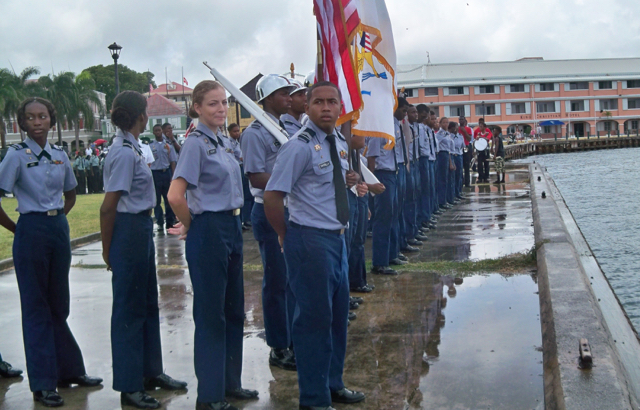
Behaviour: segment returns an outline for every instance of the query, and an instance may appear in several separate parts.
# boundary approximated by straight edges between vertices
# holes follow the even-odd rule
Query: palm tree
[[[0,69],[0,123],[1,121],[0,129],[1,145],[3,149],[6,145],[6,136],[4,126],[4,119],[12,120],[17,123],[17,110],[22,101],[28,97],[41,95],[41,86],[36,82],[27,81],[33,76],[39,74],[39,70],[35,67],[26,67],[19,75],[5,68]],[[21,139],[24,140],[24,134],[20,129]]]
[[[57,118],[58,145],[62,147],[62,124],[69,112],[71,101],[75,92],[75,77],[74,73],[68,72],[63,72],[56,75],[41,76],[38,82],[44,89],[46,98],[50,100],[56,108]]]
[[[84,120],[84,129],[93,129],[94,125],[94,107],[97,107],[99,113],[104,113],[104,108],[98,95],[95,91],[96,85],[89,73],[82,73],[75,78],[75,91],[69,100],[69,109],[67,113],[67,120],[73,123],[75,132],[75,145],[77,150],[79,146],[80,120],[82,117]]]

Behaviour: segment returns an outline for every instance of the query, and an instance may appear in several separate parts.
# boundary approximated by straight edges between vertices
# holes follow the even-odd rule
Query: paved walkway
[[[346,386],[366,392],[368,400],[355,406],[337,405],[336,409],[540,409],[543,396],[539,310],[535,272],[484,273],[455,279],[432,272],[411,272],[394,277],[370,277],[376,288],[357,312],[358,318],[350,325],[345,375]],[[467,191],[468,199],[443,216],[421,253],[411,257],[412,261],[481,259],[530,250],[533,245],[531,205],[528,195],[528,174],[524,169],[509,172],[506,186],[481,185]],[[74,250],[71,274],[72,307],[69,322],[83,351],[88,373],[105,378],[104,387],[95,389],[59,389],[68,409],[112,410],[120,408],[119,395],[111,389],[112,378],[109,331],[111,300],[110,274],[103,267],[100,244],[93,244]],[[193,345],[192,290],[181,243],[174,237],[158,235],[156,240],[164,366],[167,373],[190,384],[188,393],[157,392],[153,393],[169,409],[191,409],[195,407],[197,381],[193,369]],[[260,295],[261,286],[260,258],[251,233],[245,233],[245,287],[247,320],[245,329],[243,385],[260,391],[260,400],[235,404],[242,409],[298,409],[296,373],[268,367],[268,347],[265,343]],[[25,369],[18,293],[14,273],[10,271],[0,275],[0,299],[2,303],[0,349],[4,358],[16,367]],[[22,379],[0,379],[0,410],[45,408],[32,402],[26,377]]]

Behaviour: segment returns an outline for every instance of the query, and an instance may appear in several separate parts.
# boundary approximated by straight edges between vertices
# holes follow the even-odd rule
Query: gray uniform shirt
[[[254,121],[251,125],[244,130],[241,139],[241,149],[243,154],[244,170],[245,174],[254,173],[271,173],[281,146],[281,144],[276,137],[269,133],[258,121]],[[250,189],[253,196],[261,201],[263,197],[264,190],[252,187],[251,185]],[[279,120],[270,114],[266,113],[277,123]]]
[[[400,122],[394,117],[395,135],[395,144],[394,148],[396,159],[398,164],[404,163],[404,151],[403,142],[407,140],[402,138],[403,136],[401,128],[402,126]]]
[[[0,164],[0,189],[14,194],[18,202],[17,211],[22,214],[32,212],[46,212],[50,210],[62,209],[64,205],[62,194],[75,188],[77,184],[72,167],[67,155],[61,148],[47,143],[43,149],[33,139],[27,138],[23,143],[12,145],[8,150],[4,159]]]
[[[397,171],[396,163],[394,158],[395,154],[394,148],[389,150],[384,148],[389,140],[385,138],[375,137],[367,137],[367,145],[366,158],[375,157],[375,170],[380,171]]]
[[[216,212],[227,211],[241,208],[244,202],[241,171],[238,165],[230,139],[220,132],[216,134],[200,121],[195,130],[190,133],[183,146],[173,179],[182,178],[187,182],[187,203],[192,214],[197,215],[206,212]]]
[[[152,173],[143,156],[138,140],[131,134],[118,129],[112,145],[105,159],[103,177],[105,192],[121,192],[122,194],[117,205],[117,212],[134,214],[151,209],[155,206],[156,202],[155,190]]]
[[[288,114],[283,114],[280,118],[280,120],[284,123],[285,129],[289,134],[289,135],[293,135],[297,133],[302,128],[302,124],[291,115],[287,113]]]
[[[462,155],[464,150],[464,138],[460,133],[456,133],[453,137],[454,147],[454,154],[458,155]]]
[[[429,158],[431,150],[430,145],[429,139],[427,135],[426,126],[420,122],[417,126],[419,143],[420,145],[419,156]]]
[[[337,211],[333,178],[333,166],[330,155],[330,142],[325,138],[327,134],[318,128],[312,121],[308,121],[306,126],[287,143],[283,147],[277,158],[271,177],[265,190],[283,192],[288,194],[290,220],[301,225],[323,229],[336,230],[346,228],[337,220]],[[343,179],[348,168],[347,143],[341,135],[337,134],[336,145],[341,164]]]
[[[443,151],[451,153],[455,152],[454,151],[454,144],[449,132],[444,130],[441,128],[436,134],[436,139],[438,143],[438,153]]]
[[[427,134],[427,138],[429,143],[430,151],[429,160],[434,161],[436,160],[437,153],[439,150],[439,146],[437,140],[435,136],[435,131],[430,127],[425,125],[425,130]]]
[[[74,166],[76,170],[80,171],[84,171],[85,170],[85,166],[84,159],[81,157],[77,157],[74,162]]]
[[[410,162],[413,162],[419,159],[420,156],[421,140],[419,123],[415,122],[409,126],[413,134],[412,142],[409,144],[408,149],[409,154],[408,157]]]
[[[152,154],[154,158],[154,162],[150,166],[151,170],[165,170],[169,168],[171,162],[177,162],[177,156],[173,147],[169,144],[163,141],[154,140],[149,144]]]
[[[243,157],[240,145],[240,141],[229,137],[230,144],[234,151],[234,155],[237,161],[240,165],[243,165]]]

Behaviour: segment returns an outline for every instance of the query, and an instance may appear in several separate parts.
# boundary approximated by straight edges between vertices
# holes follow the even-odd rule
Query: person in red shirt
[[[477,152],[478,179],[477,180],[478,183],[489,183],[489,165],[488,161],[490,156],[489,143],[492,138],[492,132],[487,128],[485,124],[484,119],[480,119],[478,128],[475,129],[474,134],[474,139],[484,138],[487,142],[487,147],[485,150]]]
[[[473,132],[471,128],[467,125],[467,121],[464,116],[460,116],[459,119],[460,126],[459,127],[459,133],[463,136],[464,140],[465,147],[465,151],[463,155],[463,161],[464,177],[463,182],[465,187],[469,186],[471,181],[470,174],[470,167],[471,161],[473,157]]]

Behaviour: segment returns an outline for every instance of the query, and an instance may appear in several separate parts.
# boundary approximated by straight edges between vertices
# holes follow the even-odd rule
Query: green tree
[[[81,74],[88,73],[94,81],[96,86],[96,90],[106,94],[106,109],[109,110],[115,97],[115,67],[113,64],[108,66],[99,65],[90,67],[84,70]],[[120,91],[131,90],[139,92],[144,94],[148,92],[150,82],[155,88],[156,84],[153,80],[154,74],[148,71],[140,73],[130,69],[126,66],[119,64],[118,68],[120,85]]]
[[[45,97],[52,102],[56,109],[58,141],[58,145],[62,147],[62,131],[65,118],[69,113],[72,96],[75,91],[75,74],[70,72],[63,72],[56,75],[49,75],[40,77],[38,82],[44,89]]]
[[[33,82],[27,81],[32,77],[40,73],[39,69],[35,67],[27,67],[19,74],[5,68],[0,69],[0,144],[2,148],[6,148],[6,130],[4,124],[4,118],[17,123],[17,110],[22,101],[28,97],[39,96],[43,93],[41,87],[37,82]],[[20,129],[21,139],[24,139],[24,134]]]

